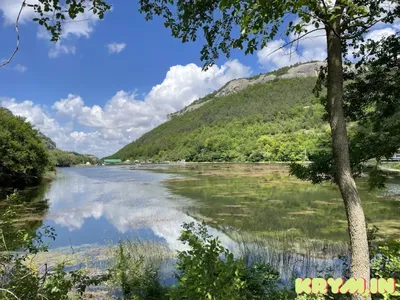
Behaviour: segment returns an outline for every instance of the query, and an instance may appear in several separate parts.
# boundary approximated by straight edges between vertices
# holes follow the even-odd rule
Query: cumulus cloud
[[[19,64],[17,64],[13,69],[18,72],[23,73],[27,71],[27,67],[23,65]]]
[[[65,41],[73,37],[78,38],[84,37],[88,38],[93,31],[96,24],[100,19],[90,11],[85,11],[84,13],[80,14],[73,20],[68,17],[66,19],[63,23],[63,29],[61,37],[62,42],[59,42],[55,44],[49,42],[50,49],[48,54],[50,58],[56,58],[63,54],[75,54],[76,50],[76,47],[72,45],[66,45]],[[15,24],[16,19],[21,8],[22,0],[0,0],[0,7],[5,25],[10,25]],[[19,20],[21,25],[30,21],[35,17],[35,13],[32,7],[24,7]],[[50,40],[50,34],[42,27],[38,27],[37,38],[41,39]],[[38,4],[39,0],[30,0],[29,4]]]
[[[170,113],[179,110],[199,98],[219,88],[227,82],[235,78],[248,77],[251,73],[251,69],[243,65],[237,60],[231,60],[219,67],[215,65],[210,68],[205,72],[198,66],[194,64],[190,64],[183,66],[179,65],[171,67],[162,83],[153,87],[145,100],[160,108],[165,112]]]
[[[279,39],[271,41],[262,49],[257,52],[257,56],[259,64],[269,70],[272,70],[299,63],[310,61],[318,61],[325,60],[327,56],[326,34],[321,23],[319,29],[315,31],[314,25],[310,24],[305,26],[305,28],[309,33],[304,37],[297,41],[299,36],[293,33],[288,36],[288,40]],[[393,24],[387,25],[388,24],[378,23],[364,36],[366,40],[370,39],[376,41],[381,39],[390,35],[396,34],[396,29],[400,29],[400,20],[396,19]],[[288,41],[289,41],[296,41],[288,46]],[[352,53],[354,49],[350,48],[348,53]],[[294,23],[299,23],[301,19],[297,19]],[[353,55],[349,55],[348,59],[353,59]],[[385,9],[390,9],[386,7]]]
[[[63,54],[75,54],[76,52],[76,47],[74,46],[70,46],[62,44],[60,43],[62,42],[58,42],[49,50],[48,55],[51,58],[56,58]]]
[[[116,53],[117,54],[121,52],[126,48],[126,44],[124,43],[118,43],[114,42],[107,45],[108,51],[111,55],[112,54]]]
[[[219,88],[232,79],[249,76],[252,70],[235,59],[226,63],[219,67],[215,65],[204,72],[199,66],[193,64],[173,66],[167,72],[164,80],[159,84],[153,87],[141,100],[135,92],[119,91],[103,106],[95,105],[91,106],[85,105],[84,100],[78,95],[69,94],[66,98],[55,101],[49,111],[40,105],[36,105],[31,101],[18,102],[17,100],[8,98],[0,99],[0,105],[10,109],[15,114],[23,116],[45,134],[54,140],[59,148],[84,153],[91,153],[101,157],[113,153],[128,143],[136,139],[146,132],[166,121],[168,114],[181,109],[197,99]],[[81,130],[74,130],[77,126]]]
[[[396,30],[394,28],[390,27],[385,27],[387,28],[378,29],[371,31],[365,36],[366,40],[369,40],[378,41],[391,35],[395,35],[396,34]]]
[[[314,28],[313,25],[307,25],[306,28],[310,33],[298,41],[286,46],[287,42],[282,39],[274,40],[267,44],[264,48],[257,52],[258,61],[260,65],[270,70],[273,70],[298,63],[316,60],[318,61],[325,60],[327,56],[326,47],[326,36],[323,29],[311,32]],[[299,37],[292,33],[289,37],[289,41],[294,41]]]
[[[10,25],[15,23],[23,2],[22,0],[0,0],[0,10],[2,13],[3,18],[6,25]],[[27,21],[31,21],[34,16],[34,12],[32,8],[26,7],[22,10],[19,21],[22,24],[26,22]],[[37,4],[40,2],[37,0],[33,0],[28,2],[31,4]]]

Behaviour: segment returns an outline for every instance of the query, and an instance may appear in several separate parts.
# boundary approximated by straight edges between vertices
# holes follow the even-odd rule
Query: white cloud
[[[27,71],[27,67],[23,65],[19,64],[17,64],[13,69],[18,72],[23,73]]]
[[[12,111],[13,114],[25,117],[27,121],[33,124],[43,133],[50,136],[56,136],[60,132],[61,128],[57,121],[49,116],[40,105],[36,105],[31,101],[27,100],[22,102],[17,102],[17,100],[12,98],[0,98],[0,106],[5,107]]]
[[[310,33],[296,42],[298,36],[294,34],[289,35],[289,41],[296,41],[288,46],[287,42],[282,39],[274,40],[269,43],[262,49],[257,52],[258,62],[264,67],[270,70],[276,69],[295,64],[301,62],[305,62],[315,60],[320,61],[325,60],[327,56],[326,47],[326,37],[325,32],[323,29],[315,31],[311,31],[315,29],[313,25],[307,25],[306,28]]]
[[[396,30],[391,27],[386,27],[388,28],[378,29],[374,30],[369,32],[365,37],[366,40],[370,40],[377,41],[381,40],[383,38],[396,34]]]
[[[110,54],[117,53],[117,54],[121,52],[126,48],[126,44],[124,43],[118,43],[114,42],[107,45],[108,50]]]
[[[58,115],[61,116],[69,117],[74,118],[79,114],[81,113],[81,107],[83,107],[83,101],[81,97],[70,94],[69,94],[67,98],[56,102],[53,104],[53,108],[56,110]]]
[[[7,25],[15,24],[18,14],[21,8],[21,6],[23,2],[22,0],[0,0],[0,11],[2,12],[3,20],[4,18],[4,23]],[[27,21],[31,21],[34,16],[34,11],[32,8],[28,7],[24,7],[21,14],[19,21],[22,24],[26,22]],[[37,4],[39,0],[30,0],[29,3],[32,4]]]
[[[76,50],[76,47],[72,45],[65,45],[65,41],[73,37],[79,38],[84,37],[88,38],[93,31],[96,24],[100,19],[90,11],[86,11],[82,14],[80,14],[73,20],[68,17],[63,22],[62,27],[63,29],[61,37],[62,42],[60,41],[55,45],[49,42],[50,47],[49,54],[49,58],[55,58],[63,54],[75,54]],[[22,0],[0,0],[0,10],[2,13],[5,25],[10,25],[15,24],[17,16],[21,7]],[[19,22],[22,24],[29,22],[35,17],[35,13],[32,7],[24,7],[21,14]],[[45,30],[43,26],[38,26],[37,38],[49,41],[51,37],[49,33]],[[38,4],[39,0],[29,0],[29,4]]]
[[[320,61],[325,60],[327,56],[326,35],[322,23],[320,26],[321,30],[313,31],[316,28],[311,24],[305,26],[305,27],[309,33],[298,41],[295,40],[299,37],[292,33],[288,36],[288,41],[295,41],[292,45],[286,45],[288,42],[282,39],[274,40],[267,44],[267,46],[257,52],[258,61],[260,65],[270,70],[281,68],[292,64],[315,60]],[[395,28],[400,28],[400,21],[395,19],[395,22],[388,27],[381,28],[387,24],[380,23],[371,28],[371,30],[365,36],[366,39],[371,39],[377,41],[384,37],[391,35],[396,34]],[[352,52],[353,54],[354,49],[350,47],[348,59],[353,59]],[[294,22],[299,23],[299,19]]]
[[[153,87],[145,99],[157,107],[161,109],[166,113],[170,113],[181,109],[197,99],[217,89],[229,81],[236,78],[246,77],[251,74],[251,69],[243,65],[237,60],[232,60],[219,67],[215,65],[210,68],[205,72],[202,71],[202,68],[194,64],[190,64],[183,66],[179,65],[171,67],[162,83]]]
[[[59,148],[84,153],[91,153],[101,157],[113,153],[140,136],[165,121],[167,114],[181,109],[195,100],[217,89],[232,79],[248,76],[251,72],[250,68],[242,65],[237,59],[226,63],[219,67],[215,65],[205,72],[199,67],[194,64],[173,66],[166,74],[165,79],[159,84],[153,87],[150,92],[141,99],[137,99],[137,94],[133,92],[119,91],[102,107],[98,105],[87,106],[79,95],[70,94],[65,99],[61,99],[53,103],[51,112],[47,112],[44,108],[29,101],[18,102],[14,99],[5,98],[0,100],[0,105],[8,108],[14,113],[25,117],[40,130],[54,140]]]
[[[79,37],[84,37],[88,38],[93,31],[94,31],[94,27],[99,20],[99,18],[90,11],[90,12],[86,10],[83,14],[79,14],[74,20],[68,18],[63,25],[63,29],[61,38],[65,39],[72,36]]]
[[[63,54],[75,54],[76,52],[76,47],[74,46],[70,46],[62,44],[60,43],[62,42],[58,42],[49,50],[48,54],[49,58],[56,58]]]

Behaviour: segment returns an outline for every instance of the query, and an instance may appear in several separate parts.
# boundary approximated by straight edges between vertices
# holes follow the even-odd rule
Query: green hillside
[[[199,103],[207,101],[204,105],[181,115],[177,115],[170,120],[147,133],[135,141],[129,144],[110,157],[115,158],[140,160],[149,159],[156,161],[174,161],[181,160],[202,162],[207,161],[222,161],[243,162],[303,160],[306,154],[314,151],[317,141],[326,130],[325,124],[322,120],[323,107],[311,92],[316,82],[316,77],[298,77],[289,79],[277,79],[264,83],[251,85],[240,91],[226,96],[216,97],[214,93],[194,102]]]

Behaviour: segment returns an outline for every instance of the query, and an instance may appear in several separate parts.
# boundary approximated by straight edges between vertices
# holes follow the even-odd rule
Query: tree
[[[352,121],[358,120],[358,129],[352,141],[352,146],[356,162],[362,162],[374,157],[378,163],[384,158],[388,159],[397,151],[400,145],[400,58],[398,54],[400,51],[400,38],[398,34],[390,36],[379,41],[370,41],[366,46],[371,55],[366,59],[360,63],[358,70],[349,76],[350,81],[345,90],[345,112],[348,119]]]
[[[26,0],[21,0],[21,6],[15,22],[16,42],[16,46],[10,57],[0,64],[0,68],[10,63],[19,49],[20,40],[19,29],[18,29],[20,17],[24,9],[33,9],[37,16],[33,20],[33,21],[44,27],[50,34],[50,41],[57,42],[61,39],[63,23],[67,20],[72,21],[85,12],[90,11],[101,19],[103,19],[105,12],[111,9],[111,6],[106,2],[102,0],[67,0],[63,1],[57,0],[39,0],[37,4],[31,4]]]
[[[184,42],[195,41],[202,30],[206,42],[201,52],[201,58],[205,63],[204,68],[212,65],[222,52],[228,57],[234,49],[244,50],[246,55],[263,47],[279,33],[282,26],[288,36],[291,32],[297,37],[288,43],[292,43],[313,32],[324,31],[327,39],[327,110],[331,131],[334,180],[338,184],[345,206],[348,222],[351,252],[351,277],[364,278],[369,282],[369,260],[366,227],[364,214],[350,164],[349,145],[346,123],[343,106],[343,57],[348,54],[350,48],[354,49],[353,55],[357,56],[361,47],[356,45],[364,41],[365,33],[378,22],[392,22],[396,11],[399,7],[397,2],[380,0],[339,0],[333,1],[321,0],[261,1],[215,0],[189,1],[175,0],[140,0],[140,11],[145,14],[148,21],[155,15],[164,17],[164,26],[171,29],[172,35]],[[296,18],[300,20],[287,22],[288,17]],[[353,298],[362,298],[359,294]]]
[[[45,171],[49,163],[49,159],[46,147],[37,130],[33,129],[30,123],[26,122],[23,118],[15,116],[6,109],[0,108],[0,186],[13,186],[30,184],[38,181]]]

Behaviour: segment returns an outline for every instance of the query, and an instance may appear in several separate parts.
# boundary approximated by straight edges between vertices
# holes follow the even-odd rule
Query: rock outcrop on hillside
[[[289,68],[285,74],[277,76],[272,74],[263,74],[256,78],[252,79],[240,78],[242,79],[236,79],[231,81],[217,92],[216,97],[225,96],[242,90],[251,85],[263,83],[271,81],[276,79],[280,79],[300,77],[317,77],[321,66],[325,66],[325,62],[313,62],[299,65]]]
[[[42,139],[46,145],[46,146],[49,150],[53,150],[56,149],[56,143],[53,141],[48,137],[39,131],[39,134]]]
[[[327,64],[324,62],[311,62],[294,66],[289,68],[286,73],[281,75],[268,74],[262,74],[254,78],[245,78],[235,79],[227,83],[227,84],[217,91],[214,97],[220,97],[229,95],[240,91],[246,88],[251,85],[265,83],[277,79],[284,79],[300,77],[317,77],[319,71],[321,67]],[[210,100],[198,103],[197,101],[181,110],[174,113],[168,115],[168,120],[169,120],[176,116],[182,115],[189,111],[196,109],[207,103],[207,102],[212,100],[211,98]]]

